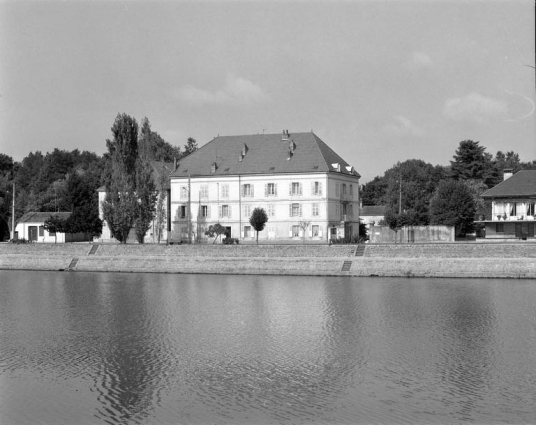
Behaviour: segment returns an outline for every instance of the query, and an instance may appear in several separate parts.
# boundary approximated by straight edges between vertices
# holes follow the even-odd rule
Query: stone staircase
[[[354,256],[359,257],[360,257],[364,256],[366,248],[366,245],[362,244],[358,244],[360,245],[357,245],[354,255]]]

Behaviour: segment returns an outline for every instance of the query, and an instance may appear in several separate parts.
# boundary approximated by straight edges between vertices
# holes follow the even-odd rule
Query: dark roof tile
[[[247,174],[269,174],[327,172],[336,172],[332,164],[336,163],[340,164],[340,173],[360,177],[358,173],[346,162],[313,133],[292,133],[287,141],[282,140],[282,134],[265,134],[234,136],[219,136],[178,162],[178,168],[170,177],[184,177],[186,172],[191,175],[216,176]],[[245,145],[247,150],[242,160],[238,159]],[[289,156],[290,140],[294,145],[294,152]],[[216,168],[213,173],[211,168],[213,163],[216,163]]]
[[[482,196],[486,198],[511,197],[536,197],[536,170],[521,170],[506,180],[498,184],[484,193]]]

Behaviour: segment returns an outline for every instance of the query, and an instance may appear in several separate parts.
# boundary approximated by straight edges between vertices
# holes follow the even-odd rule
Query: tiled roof
[[[386,207],[384,206],[363,206],[360,210],[360,216],[383,216],[385,213]]]
[[[170,177],[185,177],[189,175],[218,176],[245,174],[270,174],[293,173],[337,172],[332,164],[340,164],[340,174],[360,176],[353,168],[312,132],[289,134],[289,140],[282,140],[282,134],[265,134],[234,136],[219,136],[186,157],[179,161],[177,170]],[[238,159],[245,144],[247,150],[241,161]],[[293,142],[294,152],[289,156],[290,142]],[[216,169],[212,173],[212,163],[216,163]]]
[[[521,170],[506,180],[502,182],[485,192],[482,196],[486,198],[509,197],[536,197],[536,170]]]
[[[51,216],[57,216],[63,219],[69,218],[72,212],[28,212],[21,217],[16,223],[41,223],[47,220]]]

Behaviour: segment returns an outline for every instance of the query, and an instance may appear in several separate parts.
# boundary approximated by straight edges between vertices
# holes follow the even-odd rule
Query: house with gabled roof
[[[28,212],[18,219],[15,228],[15,239],[25,239],[28,241],[38,243],[58,243],[75,242],[90,241],[91,239],[89,235],[82,233],[74,233],[50,232],[45,229],[44,224],[46,220],[53,216],[66,221],[71,216],[71,212]]]
[[[171,241],[206,242],[205,232],[210,225],[219,223],[227,229],[227,236],[245,241],[254,239],[256,233],[248,221],[255,207],[263,207],[268,215],[267,227],[258,235],[261,241],[327,242],[332,239],[359,235],[359,175],[354,168],[312,132],[293,133],[284,130],[282,134],[265,134],[230,136],[219,136],[178,162],[176,168],[170,175],[171,198],[170,213],[170,223]],[[305,229],[299,224],[308,223]]]
[[[487,200],[491,200],[492,204],[492,215],[490,220],[486,220],[480,221],[485,224],[486,234],[486,238],[495,239],[507,239],[511,238],[526,239],[533,239],[535,235],[536,197],[536,170],[522,170],[512,175],[511,170],[505,170],[505,179],[499,184],[485,192],[482,197]]]
[[[169,195],[169,174],[174,170],[174,164],[161,161],[149,161],[151,168],[153,180],[158,189],[161,184],[168,195],[163,205],[164,211],[163,215],[165,218],[160,225],[156,217],[152,221],[151,225],[144,238],[145,243],[159,243],[158,236],[160,231],[160,242],[166,242],[168,238],[167,228],[169,227],[168,223]],[[102,186],[97,189],[99,200],[99,216],[103,222],[102,235],[94,240],[100,242],[117,242],[111,235],[110,229],[104,219],[102,204],[105,199],[106,193],[106,187]],[[135,231],[135,227],[130,231],[127,242],[132,243],[137,242]],[[163,227],[159,229],[159,225]]]

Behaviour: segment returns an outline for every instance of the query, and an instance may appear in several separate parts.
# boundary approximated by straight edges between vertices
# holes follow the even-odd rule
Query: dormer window
[[[335,171],[340,172],[340,163],[333,163],[331,164],[333,168]]]

